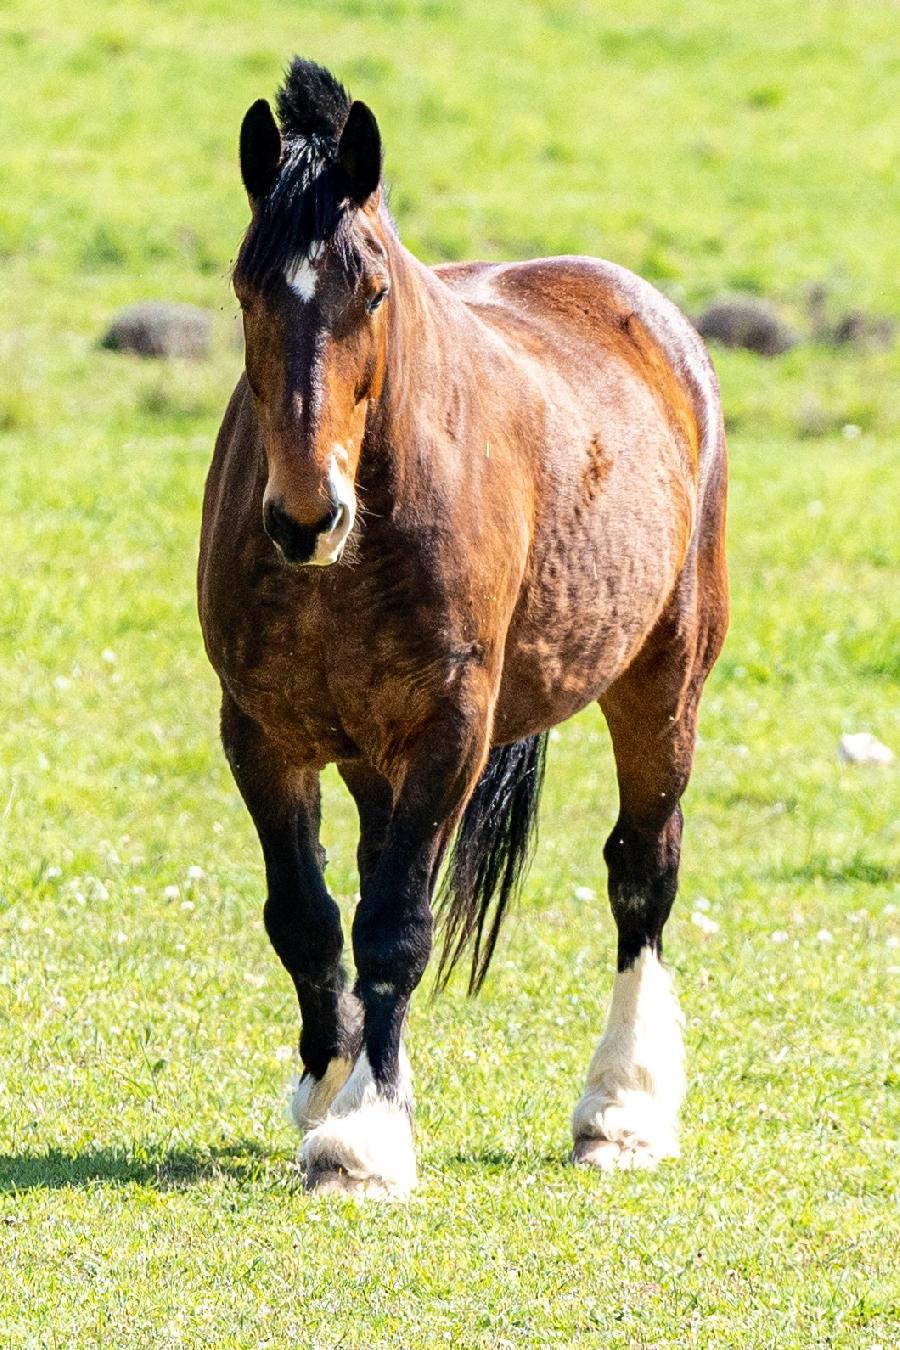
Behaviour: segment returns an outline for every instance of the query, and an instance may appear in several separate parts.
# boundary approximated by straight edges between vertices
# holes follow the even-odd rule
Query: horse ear
[[[381,138],[375,117],[367,105],[359,101],[353,101],[338,145],[338,160],[348,180],[350,197],[358,205],[364,204],[377,188],[381,177],[382,155]]]
[[[251,201],[255,202],[263,196],[273,182],[280,162],[282,150],[281,136],[268,102],[264,99],[258,99],[248,110],[243,119],[240,134],[240,163],[242,179]]]

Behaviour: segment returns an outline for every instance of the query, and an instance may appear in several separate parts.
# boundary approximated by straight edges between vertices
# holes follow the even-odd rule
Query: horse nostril
[[[290,539],[294,531],[299,528],[296,523],[282,508],[269,501],[264,508],[264,527],[266,532],[273,541],[284,547]]]
[[[280,521],[284,514],[271,502],[267,502],[264,507],[263,518],[264,528],[267,534],[273,539],[277,539]]]

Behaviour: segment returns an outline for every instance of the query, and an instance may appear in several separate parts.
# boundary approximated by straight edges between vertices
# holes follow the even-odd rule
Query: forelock
[[[258,205],[234,268],[251,284],[264,290],[287,269],[309,256],[315,245],[331,245],[351,274],[357,274],[362,262],[351,229],[353,208],[347,200],[346,183],[337,159],[339,140],[351,106],[351,96],[330,72],[315,63],[294,58],[275,101],[284,144],[278,174]]]
[[[293,261],[308,254],[313,243],[330,240],[337,231],[343,209],[336,160],[317,136],[306,140],[286,140],[283,144],[282,160],[275,180],[258,205],[238,257],[236,269],[253,285],[263,290]]]
[[[284,137],[307,139],[311,137],[332,138],[336,143],[345,125],[352,101],[348,92],[329,71],[313,62],[295,57],[285,74],[285,78],[276,98],[276,108]]]

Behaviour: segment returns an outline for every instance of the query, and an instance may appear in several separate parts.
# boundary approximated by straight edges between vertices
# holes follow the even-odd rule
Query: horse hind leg
[[[704,680],[718,653],[724,633],[724,619],[685,622],[677,597],[636,661],[600,700],[612,736],[620,795],[619,817],[605,847],[610,902],[618,933],[617,971],[605,1030],[589,1066],[586,1086],[573,1114],[574,1160],[606,1170],[616,1167],[653,1167],[666,1156],[677,1156],[679,1111],[685,1088],[683,1020],[668,973],[662,965],[662,936],[677,890],[682,824],[681,797],[687,785],[694,749],[697,708]]]

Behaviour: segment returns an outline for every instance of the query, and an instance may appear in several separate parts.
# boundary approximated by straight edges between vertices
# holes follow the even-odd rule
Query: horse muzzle
[[[303,524],[297,521],[276,502],[270,501],[264,505],[263,518],[264,529],[286,562],[292,565],[310,565],[327,566],[339,559],[353,524],[354,514],[352,505],[346,502],[337,502],[326,515],[312,524]]]

